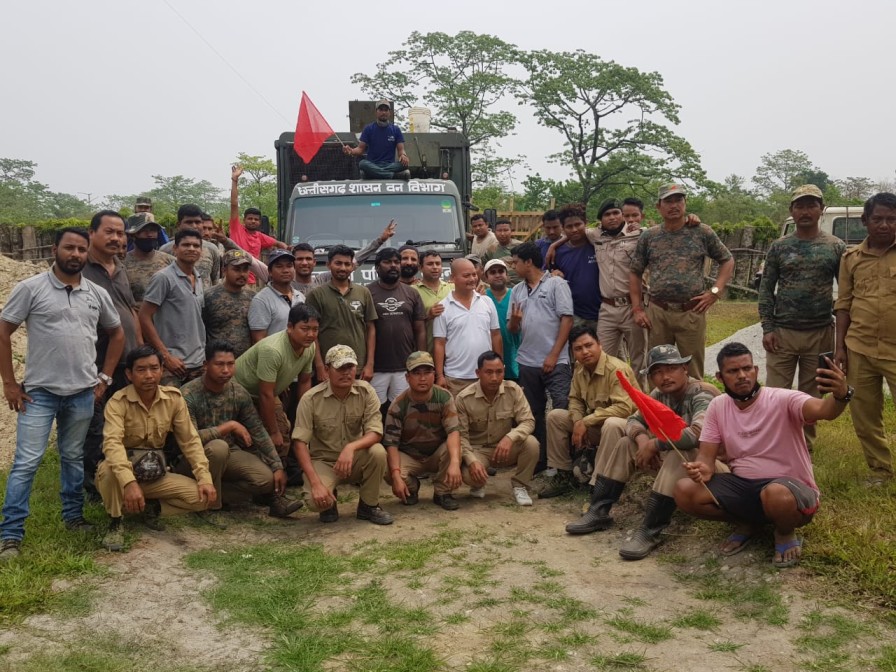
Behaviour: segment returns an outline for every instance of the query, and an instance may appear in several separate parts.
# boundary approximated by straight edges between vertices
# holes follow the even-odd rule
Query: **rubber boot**
[[[566,526],[566,532],[575,535],[587,534],[608,529],[613,525],[613,518],[609,516],[610,509],[618,500],[622,493],[626,484],[622,482],[613,480],[603,476],[599,476],[592,490],[591,501],[589,507],[579,520]]]
[[[619,553],[622,558],[628,560],[639,560],[644,558],[661,543],[661,532],[670,524],[672,516],[676,508],[674,498],[652,491],[649,496],[643,521],[630,539],[623,543]]]

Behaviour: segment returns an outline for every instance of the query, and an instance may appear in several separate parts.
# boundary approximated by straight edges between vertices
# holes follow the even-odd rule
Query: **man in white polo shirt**
[[[490,350],[503,355],[503,345],[497,312],[492,301],[487,297],[475,292],[480,280],[475,267],[468,259],[456,259],[451,264],[452,279],[455,289],[441,302],[445,310],[435,318],[433,329],[436,384],[447,389],[455,396],[467,386],[477,381],[476,371],[478,355]]]

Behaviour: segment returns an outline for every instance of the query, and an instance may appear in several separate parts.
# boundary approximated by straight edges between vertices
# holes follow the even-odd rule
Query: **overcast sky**
[[[759,0],[755,1],[563,0],[451,0],[396,3],[312,0],[80,0],[76,2],[30,0],[2,4],[0,156],[37,161],[37,178],[55,190],[84,195],[129,194],[151,188],[153,174],[181,174],[228,187],[230,163],[239,151],[273,157],[273,141],[282,131],[294,129],[301,91],[305,89],[334,129],[347,129],[347,100],[365,98],[349,79],[354,72],[370,72],[414,30],[453,33],[464,30],[493,34],[524,49],[588,50],[627,66],[660,72],[671,95],[682,107],[677,132],[694,145],[710,178],[720,181],[731,172],[751,177],[763,154],[787,148],[802,150],[831,177],[864,176],[877,180],[894,177],[894,91],[892,73],[896,3],[891,0]],[[568,172],[544,159],[559,148],[560,135],[538,126],[525,107],[512,106],[521,122],[516,136],[504,141],[506,154],[527,156],[530,172],[563,179]],[[213,47],[206,44],[178,13]]]

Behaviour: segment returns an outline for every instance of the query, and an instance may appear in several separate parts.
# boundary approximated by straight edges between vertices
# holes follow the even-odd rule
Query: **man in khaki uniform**
[[[616,371],[622,371],[626,378],[637,387],[637,379],[628,364],[603,352],[594,328],[587,324],[573,327],[569,340],[576,362],[571,383],[568,410],[554,409],[547,415],[547,451],[548,467],[556,469],[557,473],[539,494],[540,499],[554,497],[573,491],[581,478],[588,479],[588,474],[574,474],[570,444],[579,455],[589,447],[597,448],[597,455],[611,448],[624,435],[627,417],[635,411],[635,406],[617,378]]]
[[[504,364],[500,355],[492,350],[479,355],[476,372],[478,381],[457,394],[456,401],[465,467],[464,480],[471,488],[470,494],[475,497],[484,497],[484,488],[488,478],[487,468],[492,467],[506,467],[516,465],[517,469],[512,480],[513,497],[519,506],[532,506],[532,500],[528,492],[539,456],[539,444],[532,435],[535,425],[535,419],[521,388],[515,383],[504,380]]]
[[[293,447],[304,474],[304,490],[311,507],[319,512],[320,522],[329,523],[339,520],[335,486],[346,482],[360,484],[360,495],[356,517],[380,525],[392,524],[394,518],[379,506],[380,483],[384,480],[388,456],[381,443],[383,427],[378,396],[371,384],[356,379],[358,359],[351,347],[336,344],[327,351],[324,362],[328,379],[304,394],[299,403],[293,437]]]
[[[124,547],[122,513],[140,513],[146,511],[150,527],[159,514],[164,515],[204,511],[219,501],[213,482],[219,482],[227,462],[229,447],[225,441],[212,441],[204,448],[190,417],[189,410],[178,388],[161,386],[162,368],[161,356],[153,347],[145,345],[132,350],[127,356],[124,372],[131,384],[113,395],[106,406],[103,451],[106,459],[98,466],[95,485],[112,520],[102,545],[108,550],[119,551]],[[192,473],[193,478],[181,473],[166,472],[157,480],[138,482],[129,454],[134,448],[162,452],[169,432],[173,433],[185,461]]]

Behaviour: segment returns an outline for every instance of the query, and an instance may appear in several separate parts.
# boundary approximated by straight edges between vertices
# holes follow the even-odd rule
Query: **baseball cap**
[[[412,371],[421,366],[429,366],[434,368],[434,361],[432,357],[428,352],[422,351],[415,351],[406,359],[406,368],[408,372]]]
[[[135,205],[145,205],[152,206],[152,201],[150,197],[143,196],[135,198]]]
[[[621,204],[619,200],[613,199],[607,199],[601,203],[597,214],[599,219],[609,210],[614,209],[621,209]]]
[[[823,202],[823,192],[815,185],[811,184],[807,184],[798,187],[792,192],[792,196],[790,202],[792,204],[797,200],[804,197],[813,197],[818,199]]]
[[[251,260],[248,254],[242,250],[228,250],[223,257],[223,262],[224,266],[251,265]]]
[[[687,192],[683,185],[675,183],[671,183],[660,186],[657,200],[663,200],[671,196],[679,194],[687,196]]]
[[[289,251],[282,249],[275,249],[268,253],[267,265],[269,269],[273,264],[276,261],[286,258],[294,262],[295,258]]]
[[[676,346],[665,344],[653,347],[648,353],[647,360],[647,367],[639,372],[642,375],[648,375],[654,366],[670,364],[686,364],[693,358],[690,356],[682,357]]]
[[[340,368],[348,364],[358,365],[357,357],[353,349],[346,345],[335,345],[327,351],[325,359],[325,364],[333,368]]]
[[[147,226],[151,224],[159,226],[155,221],[152,213],[143,212],[135,214],[128,217],[126,223],[126,232],[129,236],[135,234]]]
[[[497,265],[503,267],[507,269],[506,263],[501,259],[492,259],[487,262],[484,268],[484,272],[487,273],[489,269]]]
[[[391,111],[392,107],[390,101],[383,99],[382,99],[377,102],[376,108],[379,109],[379,108],[384,106],[390,109]]]
[[[476,265],[480,266],[482,265],[481,258],[477,255],[473,254],[469,254],[464,257],[465,259],[470,261]]]

